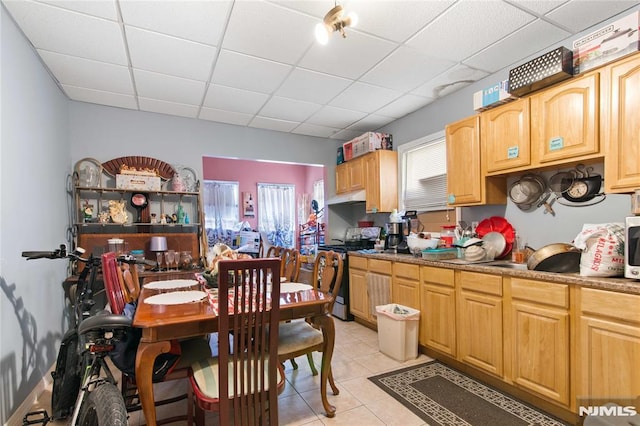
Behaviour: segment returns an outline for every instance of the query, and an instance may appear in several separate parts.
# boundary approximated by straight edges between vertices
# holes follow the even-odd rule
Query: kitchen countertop
[[[580,285],[581,286],[640,295],[640,281],[631,279],[622,278],[588,277],[582,276],[577,273],[560,273],[544,272],[521,269],[513,269],[483,264],[457,264],[444,261],[432,261],[406,254],[374,253],[362,253],[355,251],[351,251],[348,256],[355,256],[428,266],[506,276],[511,276],[529,279],[533,279],[559,283]]]

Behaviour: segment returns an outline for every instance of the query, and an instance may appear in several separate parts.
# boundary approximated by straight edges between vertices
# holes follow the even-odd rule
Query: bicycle
[[[44,416],[43,422],[68,418],[71,414],[71,426],[82,425],[114,426],[127,425],[127,408],[121,392],[106,360],[116,343],[123,340],[132,328],[131,319],[125,316],[113,314],[105,310],[95,312],[93,286],[102,260],[91,255],[87,258],[82,257],[85,251],[80,246],[71,253],[67,253],[66,247],[63,243],[59,249],[50,252],[40,251],[26,251],[21,254],[29,260],[46,258],[51,259],[66,259],[84,264],[76,285],[68,294],[73,306],[73,324],[63,337],[57,358],[55,370],[52,372],[53,384],[51,406],[53,412],[52,417]],[[117,259],[132,264],[137,262],[130,256],[122,255]]]

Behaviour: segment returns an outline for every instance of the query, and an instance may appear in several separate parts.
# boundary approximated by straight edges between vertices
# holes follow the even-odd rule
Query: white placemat
[[[199,301],[207,297],[206,293],[202,291],[180,291],[176,292],[164,293],[149,297],[144,300],[145,303],[157,305],[174,305],[195,302]]]
[[[198,281],[194,280],[180,279],[172,279],[174,280],[156,281],[149,282],[143,285],[144,288],[157,290],[176,289],[198,286]]]
[[[295,283],[289,282],[291,283],[282,283],[280,286],[280,292],[283,293],[292,293],[307,290],[309,290],[313,288],[311,285],[302,283]]]

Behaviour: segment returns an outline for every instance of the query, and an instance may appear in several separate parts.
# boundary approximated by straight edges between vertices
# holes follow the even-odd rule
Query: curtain
[[[272,245],[291,248],[295,247],[295,189],[294,185],[280,184],[270,184],[258,183],[258,226],[259,230],[262,234],[267,236],[268,242]]]
[[[447,208],[446,146],[444,136],[437,135],[420,139],[412,144],[398,150],[401,156],[402,180],[402,188],[401,197],[403,209],[408,210],[428,211],[443,210]]]
[[[205,228],[209,247],[213,246],[217,243],[223,243],[232,246],[233,229],[239,221],[239,183],[227,181],[204,181],[203,190],[203,199],[205,219]]]

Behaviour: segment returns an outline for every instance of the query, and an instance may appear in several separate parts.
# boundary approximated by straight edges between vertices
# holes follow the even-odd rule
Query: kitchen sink
[[[510,269],[524,270],[528,270],[527,265],[528,264],[521,264],[504,261],[498,261],[494,262],[487,263],[484,265],[489,266],[498,267]]]

